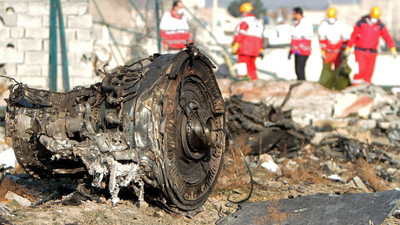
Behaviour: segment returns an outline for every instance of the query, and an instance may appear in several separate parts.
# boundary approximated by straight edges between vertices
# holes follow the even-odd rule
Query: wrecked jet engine
[[[106,75],[102,81],[88,88],[78,87],[68,93],[59,93],[43,90],[34,89],[20,83],[10,86],[10,93],[6,118],[6,136],[11,137],[18,162],[30,175],[37,177],[78,176],[86,173],[94,187],[108,187],[114,205],[119,201],[118,194],[122,187],[131,187],[140,201],[151,192],[151,199],[169,208],[173,207],[183,211],[192,211],[202,206],[210,194],[218,176],[223,153],[226,146],[225,123],[225,108],[223,99],[212,70],[213,64],[193,45],[188,45],[186,49],[176,54],[156,55],[119,68],[114,72],[110,73],[103,71]]]

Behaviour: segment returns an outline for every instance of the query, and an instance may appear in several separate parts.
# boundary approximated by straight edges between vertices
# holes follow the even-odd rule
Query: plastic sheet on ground
[[[266,224],[279,224],[283,225],[288,224],[292,225],[301,224],[315,225],[326,224],[336,225],[347,224],[382,224],[384,220],[388,217],[398,204],[400,197],[400,191],[394,190],[374,193],[348,194],[341,195],[321,194],[313,195],[291,199],[286,199],[275,201],[244,203],[238,206],[240,209],[235,213],[221,219],[217,223],[217,225]]]

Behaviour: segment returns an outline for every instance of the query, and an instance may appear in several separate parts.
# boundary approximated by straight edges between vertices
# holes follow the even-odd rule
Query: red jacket
[[[187,43],[193,42],[189,29],[188,23],[186,17],[182,15],[182,16],[177,17],[173,15],[172,11],[170,12],[166,12],[162,18],[160,25],[160,35],[162,39],[163,43],[167,44],[170,49],[183,49]]]
[[[313,37],[313,27],[312,25],[307,19],[303,17],[295,26],[292,32],[291,49],[291,53],[292,53],[296,55],[302,55],[309,56],[311,53],[311,41]]]
[[[320,42],[321,50],[323,50],[327,52],[331,52],[338,53],[343,50],[345,48],[351,32],[347,32],[347,27],[344,23],[340,21],[336,21],[333,23],[331,23],[326,20],[324,20],[320,25],[318,29],[318,31]]]
[[[262,37],[263,27],[262,25],[253,14],[249,14],[241,19],[236,29],[234,38],[234,42],[239,43],[238,55],[258,56],[260,51],[263,47],[263,42]]]
[[[354,28],[353,32],[350,39],[347,44],[348,47],[352,47],[355,43],[356,48],[368,49],[376,51],[379,43],[379,38],[381,35],[386,42],[389,48],[395,47],[395,43],[393,39],[387,30],[384,24],[380,21],[374,24],[370,22],[369,16],[365,16],[359,21],[357,23]]]

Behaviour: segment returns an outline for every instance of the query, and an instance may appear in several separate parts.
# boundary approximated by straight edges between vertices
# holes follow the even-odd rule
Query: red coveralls
[[[236,29],[234,38],[234,42],[239,43],[238,54],[238,63],[246,63],[248,76],[253,80],[258,79],[256,71],[256,67],[255,60],[258,55],[259,57],[260,49],[263,49],[262,39],[262,35],[263,29],[262,25],[253,14],[249,14],[241,19]]]
[[[388,32],[384,24],[380,21],[374,24],[370,22],[369,16],[365,16],[359,21],[354,28],[353,32],[350,39],[347,44],[348,47],[352,47],[355,43],[355,53],[356,61],[359,67],[359,73],[354,75],[353,84],[367,83],[371,83],[371,79],[373,74],[377,52],[377,47],[379,42],[379,38],[381,35],[386,42],[389,48],[395,47],[394,40]]]
[[[340,55],[344,48],[342,47],[345,42],[346,41],[340,41],[340,42],[336,44],[332,44],[328,42],[327,41],[326,48],[322,48],[322,44],[321,47],[321,49],[325,50],[325,58],[323,62],[323,64],[331,62],[335,67],[333,68],[338,68],[340,65],[342,60],[341,59]]]
[[[183,49],[187,43],[193,42],[189,29],[188,23],[186,17],[183,15],[176,17],[172,12],[166,12],[162,18],[160,25],[160,35],[162,39],[163,44],[168,46],[168,49]]]

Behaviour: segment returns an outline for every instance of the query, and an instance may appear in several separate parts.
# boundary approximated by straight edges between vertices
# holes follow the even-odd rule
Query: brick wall
[[[49,28],[50,0],[0,0],[0,62],[3,66],[3,73],[31,86],[31,87],[48,89],[49,61]],[[92,15],[88,13],[89,0],[61,0],[62,5],[66,38],[71,88],[78,85],[85,86],[93,83],[100,78],[93,74],[93,68],[92,57],[94,48]],[[62,90],[61,56],[60,41],[58,39],[58,90]],[[59,31],[57,33],[59,39]]]

